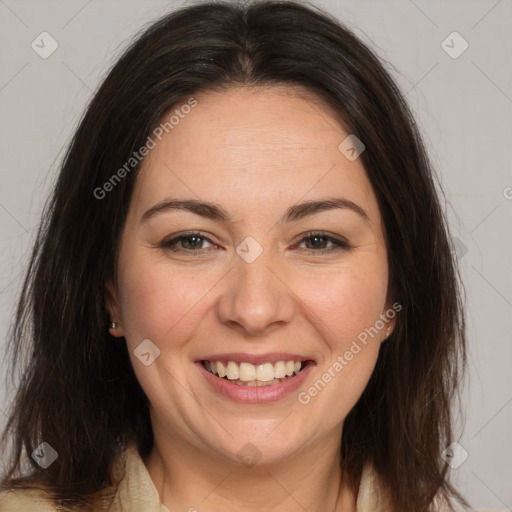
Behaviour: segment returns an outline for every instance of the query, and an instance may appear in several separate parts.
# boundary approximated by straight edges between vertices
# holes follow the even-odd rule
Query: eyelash
[[[334,252],[345,251],[351,248],[351,247],[346,241],[332,237],[322,232],[313,231],[305,234],[298,243],[300,244],[309,239],[310,240],[314,238],[322,238],[334,244],[331,248],[318,250],[312,249],[305,249],[311,253],[321,254],[320,255]],[[199,232],[188,232],[188,233],[180,235],[171,239],[164,240],[160,246],[173,252],[188,252],[194,255],[201,253],[202,249],[195,250],[191,249],[176,249],[175,246],[182,240],[195,237],[209,242],[214,245],[215,245],[210,239]]]

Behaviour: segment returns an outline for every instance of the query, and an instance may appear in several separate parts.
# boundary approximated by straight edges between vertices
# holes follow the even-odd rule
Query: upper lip
[[[232,361],[237,363],[246,362],[257,365],[269,362],[274,363],[278,361],[305,361],[312,360],[312,358],[297,354],[280,352],[281,353],[276,352],[272,353],[261,354],[239,353],[226,353],[204,356],[196,361]]]

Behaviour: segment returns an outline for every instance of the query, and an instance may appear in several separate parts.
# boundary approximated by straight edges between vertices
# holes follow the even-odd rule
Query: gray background
[[[511,145],[512,141],[511,0],[450,1],[400,0],[388,1],[318,0],[314,3],[326,9],[351,27],[384,61],[411,103],[446,194],[446,206],[466,288],[470,350],[469,377],[463,396],[466,423],[459,442],[469,456],[453,473],[455,483],[477,509],[510,510],[512,506],[512,337],[511,223],[512,200]],[[4,353],[6,334],[41,211],[65,147],[87,102],[117,55],[142,27],[164,13],[186,3],[174,1],[73,0],[57,1],[0,0],[0,98],[1,126],[0,149],[2,157],[0,176],[0,354]],[[30,46],[42,31],[48,31],[60,46],[48,59],[42,59]],[[455,30],[470,44],[466,51],[454,59],[442,47],[442,42]],[[0,393],[0,428],[3,424],[8,399],[2,385]],[[463,48],[461,40],[450,38],[446,42],[454,53]],[[3,362],[0,373],[3,385],[6,366]]]

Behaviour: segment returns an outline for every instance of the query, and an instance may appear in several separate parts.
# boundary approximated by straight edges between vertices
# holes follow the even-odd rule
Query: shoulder
[[[32,489],[27,489],[25,490],[17,490],[0,492],[0,512],[60,512],[61,509],[55,505],[43,491]]]
[[[367,462],[364,467],[361,476],[356,508],[357,512],[391,512],[392,508],[388,490],[383,481],[371,462]]]
[[[377,472],[372,463],[368,462],[363,469],[361,477],[359,492],[357,500],[357,512],[393,512],[393,507],[389,491],[381,475]],[[434,498],[431,509],[435,512],[466,512],[469,510],[453,500],[450,500],[440,492]],[[479,512],[478,510],[473,512]]]
[[[0,512],[68,512],[70,508],[65,506],[56,504],[48,492],[42,488],[32,487],[2,490],[6,488],[5,485],[0,491]],[[91,500],[94,512],[105,511],[110,511],[110,505],[116,494],[118,485],[125,480],[126,466],[136,455],[136,447],[129,446],[115,458],[111,472],[111,477],[115,484],[107,487],[98,491]],[[82,508],[89,510],[86,505]],[[72,510],[77,510],[76,505]]]

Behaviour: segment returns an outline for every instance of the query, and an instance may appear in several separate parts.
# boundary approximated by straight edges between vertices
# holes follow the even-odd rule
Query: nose
[[[217,316],[222,323],[250,334],[259,336],[267,334],[271,331],[290,322],[294,311],[294,303],[293,294],[286,282],[285,277],[271,257],[264,253],[253,262],[248,263],[239,257],[235,257],[235,268],[226,276],[227,282],[217,306]]]

